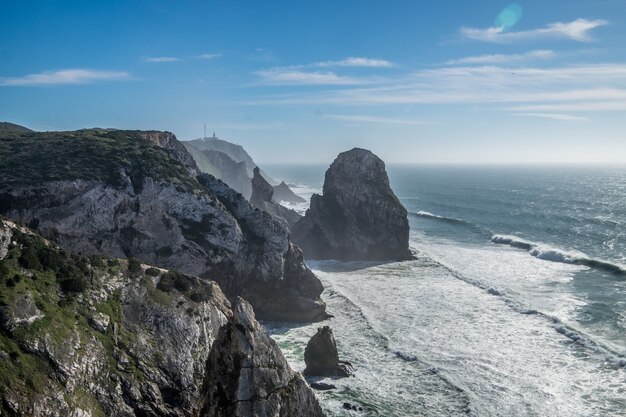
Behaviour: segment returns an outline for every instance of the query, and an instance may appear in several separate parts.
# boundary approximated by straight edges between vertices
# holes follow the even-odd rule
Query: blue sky
[[[241,144],[260,162],[330,162],[338,152],[356,146],[369,148],[389,162],[458,163],[626,162],[626,1],[549,0],[512,3],[500,1],[288,1],[19,1],[0,2],[0,118],[41,130],[68,130],[92,126],[173,131],[181,140],[199,137],[206,122],[208,132]]]

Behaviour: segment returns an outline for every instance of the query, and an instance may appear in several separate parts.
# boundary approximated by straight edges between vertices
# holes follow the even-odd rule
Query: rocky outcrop
[[[325,317],[325,305],[320,299],[322,284],[305,265],[299,248],[292,244],[288,228],[268,214],[255,209],[243,196],[210,175],[193,176],[198,171],[195,162],[171,133],[155,132],[90,130],[73,132],[27,133],[1,138],[0,155],[0,213],[30,226],[68,251],[85,255],[102,254],[113,257],[135,257],[146,263],[217,281],[229,297],[244,295],[257,309],[258,317],[289,320],[313,320]]]
[[[243,417],[254,416],[277,417],[319,417],[324,415],[315,397],[300,374],[292,371],[275,343],[255,319],[251,306],[239,297],[234,304],[232,317],[220,331],[207,360],[207,369],[213,370],[206,375],[202,393],[201,417]]]
[[[391,189],[384,162],[370,151],[363,149],[356,148],[339,154],[326,172],[322,195],[313,194],[310,206],[303,218],[297,222],[292,231],[294,240],[303,250],[308,259],[379,260],[406,260],[412,257],[408,244],[409,230],[407,212]]]
[[[182,274],[143,265],[134,260],[91,258],[67,254],[43,239],[8,222],[0,220],[0,231],[12,230],[15,243],[0,264],[0,302],[4,319],[0,324],[0,415],[75,417],[107,416],[184,417],[197,416],[208,393],[232,387],[212,384],[225,380],[228,369],[220,359],[228,356],[240,366],[247,359],[239,353],[248,353],[255,369],[238,368],[240,389],[266,396],[267,401],[252,401],[256,407],[271,410],[280,405],[280,416],[321,416],[306,410],[319,410],[315,397],[299,375],[290,370],[283,356],[266,332],[255,320],[249,305],[238,299],[233,310],[217,284]],[[83,285],[67,285],[68,276]],[[255,416],[242,407],[241,416]]]
[[[250,200],[253,204],[257,204],[265,202],[271,202],[273,197],[274,192],[274,188],[263,178],[258,167],[255,167],[253,171],[253,177],[251,181],[252,187],[252,194]]]
[[[254,169],[254,176],[251,181],[252,185],[252,193],[250,201],[253,205],[270,214],[275,218],[282,222],[291,229],[301,217],[298,213],[275,202],[273,198],[274,193],[274,189],[263,177],[260,173],[260,169],[258,167]]]
[[[301,197],[294,193],[283,180],[278,186],[274,186],[273,200],[278,203],[284,202],[294,204],[301,203],[305,203],[307,200]]]
[[[335,339],[332,330],[328,325],[318,329],[317,333],[308,341],[305,351],[304,356],[306,367],[303,375],[314,376],[347,377],[353,374],[352,365],[348,362],[339,360]]]

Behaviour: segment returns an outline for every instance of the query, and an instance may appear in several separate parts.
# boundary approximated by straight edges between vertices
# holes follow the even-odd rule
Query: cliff
[[[209,358],[216,352],[234,356],[240,352],[223,334],[236,323],[249,323],[255,333],[241,333],[237,341],[272,363],[272,372],[298,379],[262,327],[255,322],[249,306],[242,310],[243,301],[237,301],[234,314],[217,284],[175,272],[147,266],[135,260],[104,259],[98,256],[87,257],[69,254],[29,230],[0,219],[0,416],[148,416],[189,417],[197,415],[206,397],[207,383],[223,377],[223,368]],[[280,401],[290,404],[293,415],[306,415],[311,406],[317,404],[312,392],[304,383],[295,390],[285,392]],[[253,381],[253,388],[259,392],[273,392],[278,388],[274,380],[258,378]],[[252,416],[257,414],[245,411],[236,415]]]
[[[293,320],[314,320],[325,316],[325,304],[319,299],[323,289],[319,281],[304,263],[300,249],[291,242],[288,228],[268,214],[257,210],[238,193],[210,175],[196,176],[199,167],[172,133],[91,129],[73,132],[20,133],[0,135],[0,213],[30,226],[68,251],[88,255],[101,253],[113,257],[135,257],[146,263],[217,281],[228,296],[242,295],[248,299],[262,318]]]
[[[409,234],[409,226],[407,212],[391,189],[384,162],[370,151],[363,149],[355,148],[340,154],[326,172],[322,195],[313,194],[311,204],[304,217],[296,223],[292,231],[294,240],[303,250],[308,259],[375,260],[404,260],[412,257],[408,244]]]

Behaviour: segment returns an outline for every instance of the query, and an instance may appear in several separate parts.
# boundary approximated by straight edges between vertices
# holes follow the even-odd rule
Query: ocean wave
[[[521,303],[508,295],[504,292],[475,279],[470,278],[465,276],[458,271],[433,259],[433,261],[450,272],[454,277],[471,285],[481,289],[493,296],[500,298],[509,308],[518,313],[524,315],[532,315],[541,317],[549,321],[556,332],[566,337],[580,346],[594,353],[599,355],[607,362],[613,366],[621,368],[626,368],[626,357],[623,353],[615,351],[601,342],[566,324],[556,317],[534,309],[529,309]],[[523,239],[516,238],[518,241],[525,242]]]
[[[514,247],[527,250],[533,256],[539,259],[554,262],[585,266],[593,268],[600,269],[613,273],[626,275],[626,266],[608,261],[592,257],[578,251],[567,251],[547,245],[526,240],[513,235],[496,235],[491,236],[491,242],[499,244],[505,244]]]
[[[469,224],[466,221],[456,218],[447,217],[434,214],[430,212],[426,211],[419,211],[417,212],[410,212],[410,214],[417,217],[421,217],[428,218],[449,223],[465,224]]]

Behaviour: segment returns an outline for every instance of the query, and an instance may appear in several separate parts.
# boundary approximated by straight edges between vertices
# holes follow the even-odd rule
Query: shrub
[[[177,290],[181,292],[185,292],[189,290],[190,289],[190,285],[188,277],[184,275],[180,274],[179,274],[175,277],[174,282],[174,286]]]
[[[142,268],[141,263],[138,259],[134,258],[130,257],[132,258],[128,258],[128,270],[131,274],[136,275],[142,272]]]
[[[146,275],[151,276],[157,276],[161,273],[160,272],[157,268],[151,267],[145,271]]]
[[[38,256],[37,251],[33,246],[29,245],[25,245],[22,250],[22,251],[18,260],[20,266],[26,269],[40,270],[42,267]]]
[[[91,266],[95,268],[101,268],[105,267],[105,264],[101,256],[99,255],[94,255],[90,257]]]
[[[63,291],[70,293],[76,293],[84,291],[87,287],[88,282],[82,270],[74,264],[64,263],[57,274],[57,280]]]
[[[39,250],[38,254],[38,258],[44,270],[49,269],[47,270],[58,271],[62,262],[62,255],[55,250],[48,248],[44,247]]]
[[[210,294],[206,292],[196,291],[190,295],[190,299],[195,302],[199,303],[208,301],[210,297]]]
[[[60,282],[61,289],[66,292],[71,293],[78,293],[82,292],[86,289],[88,284],[87,280],[84,276],[75,276],[64,280]]]
[[[112,268],[113,267],[119,266],[119,260],[117,259],[110,259],[107,261],[107,265]]]
[[[158,283],[157,284],[157,289],[158,289],[165,292],[170,292],[173,290],[174,286],[174,279],[170,273],[166,273],[161,276],[161,277]]]
[[[0,279],[5,279],[9,278],[10,270],[8,266],[5,262],[0,261]]]

